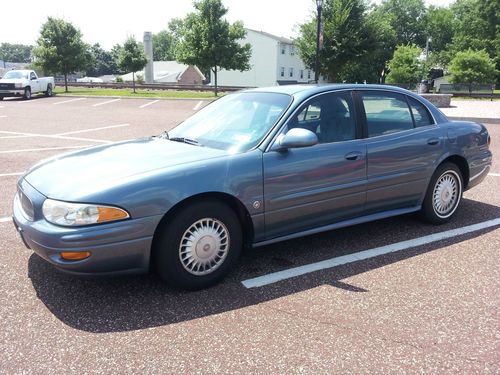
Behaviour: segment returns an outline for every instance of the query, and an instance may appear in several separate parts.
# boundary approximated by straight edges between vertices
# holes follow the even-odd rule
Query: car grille
[[[34,219],[34,209],[33,205],[31,201],[21,189],[18,189],[18,194],[23,212],[28,220],[33,221]]]
[[[6,90],[10,90],[15,89],[15,84],[13,83],[0,83],[0,89]]]

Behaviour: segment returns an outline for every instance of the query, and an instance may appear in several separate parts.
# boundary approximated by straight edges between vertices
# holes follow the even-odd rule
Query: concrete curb
[[[500,118],[492,118],[472,117],[463,117],[447,116],[448,119],[454,121],[469,121],[482,123],[489,124],[500,124]]]

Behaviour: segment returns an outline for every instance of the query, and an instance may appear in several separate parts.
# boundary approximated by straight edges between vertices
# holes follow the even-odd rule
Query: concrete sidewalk
[[[452,98],[451,103],[451,107],[447,108],[440,108],[443,113],[451,120],[461,120],[500,124],[500,101],[496,100],[491,101],[489,100],[461,100]]]

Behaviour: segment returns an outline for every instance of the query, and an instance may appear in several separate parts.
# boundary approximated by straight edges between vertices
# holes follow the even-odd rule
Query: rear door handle
[[[355,151],[346,154],[345,157],[346,160],[357,160],[361,158],[363,153]]]
[[[439,139],[437,138],[431,138],[427,140],[427,144],[430,145],[437,145],[439,143]]]

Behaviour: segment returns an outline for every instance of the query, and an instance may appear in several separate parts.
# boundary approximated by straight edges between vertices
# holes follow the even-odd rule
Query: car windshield
[[[167,133],[170,139],[195,141],[198,145],[235,152],[244,152],[257,145],[268,131],[272,128],[283,112],[288,106],[292,99],[289,95],[277,93],[249,92],[228,95],[210,104]]]
[[[8,79],[19,79],[23,78],[28,79],[28,74],[27,72],[15,71],[8,71],[4,76],[3,78]]]

